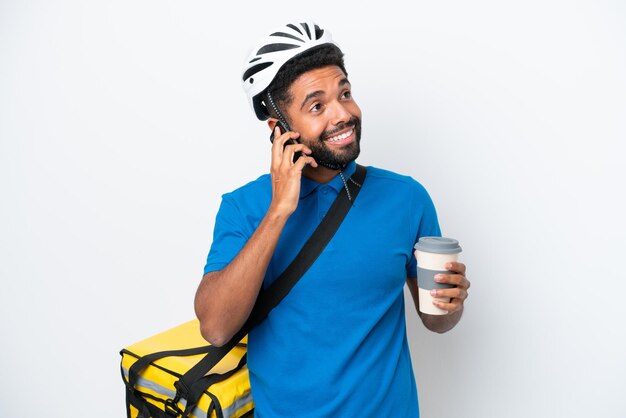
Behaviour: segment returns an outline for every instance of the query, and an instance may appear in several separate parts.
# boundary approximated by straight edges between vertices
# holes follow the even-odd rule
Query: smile
[[[342,145],[351,142],[353,135],[354,131],[355,130],[351,129],[341,134],[333,136],[325,140],[325,142],[336,145]]]

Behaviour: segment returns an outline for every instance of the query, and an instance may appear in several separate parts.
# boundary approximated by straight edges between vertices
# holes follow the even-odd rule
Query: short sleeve
[[[228,195],[224,195],[217,214],[213,234],[213,239],[204,270],[204,274],[213,271],[220,270],[230,263],[241,250],[249,238],[250,234],[246,225],[233,199]]]
[[[413,245],[418,242],[420,237],[429,236],[441,236],[436,210],[433,202],[430,196],[424,187],[420,183],[411,209],[416,215],[415,221],[416,225],[415,231],[417,231]],[[408,278],[417,278],[417,261],[415,257],[413,249],[411,249],[411,256],[406,268]]]

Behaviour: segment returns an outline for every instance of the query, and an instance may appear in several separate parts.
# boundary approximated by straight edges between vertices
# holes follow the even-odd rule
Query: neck
[[[316,168],[307,165],[303,170],[303,175],[307,178],[322,184],[325,184],[332,180],[339,172],[339,170],[333,170],[326,167],[320,165]]]

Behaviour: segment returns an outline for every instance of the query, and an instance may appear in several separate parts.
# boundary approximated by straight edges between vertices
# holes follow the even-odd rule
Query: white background
[[[253,117],[240,86],[241,66],[253,39],[278,24],[309,17],[330,30],[344,50],[355,97],[363,110],[362,162],[413,176],[428,189],[436,205],[444,235],[459,238],[472,287],[463,321],[447,335],[427,333],[408,306],[409,337],[424,418],[489,417],[626,417],[624,244],[626,240],[623,155],[626,136],[626,5],[618,1],[455,1],[383,2],[297,2],[49,1],[4,1],[0,2],[0,365],[0,417],[123,417],[123,385],[119,372],[120,348],[194,317],[192,302],[210,244],[214,219],[222,194],[268,171],[269,145],[267,128]]]

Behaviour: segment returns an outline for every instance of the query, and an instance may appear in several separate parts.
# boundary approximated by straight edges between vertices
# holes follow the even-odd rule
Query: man
[[[406,335],[403,287],[407,282],[417,307],[416,261],[412,249],[420,236],[440,236],[435,208],[426,190],[412,178],[368,166],[366,178],[345,220],[317,260],[268,317],[249,334],[248,362],[256,417],[418,417],[417,393]],[[253,49],[243,74],[244,87],[258,119],[266,120],[273,136],[270,173],[224,196],[216,219],[214,239],[194,303],[203,336],[214,345],[223,345],[239,330],[249,315],[260,290],[273,282],[294,258],[355,170],[361,139],[361,111],[354,100],[341,52],[327,31],[312,23],[291,23],[273,32]],[[453,328],[460,319],[469,286],[463,263],[452,263],[448,269],[455,272],[438,279],[457,287],[438,290],[436,297],[451,297],[450,303],[435,303],[450,313],[436,317],[419,313],[426,328],[441,333]]]

